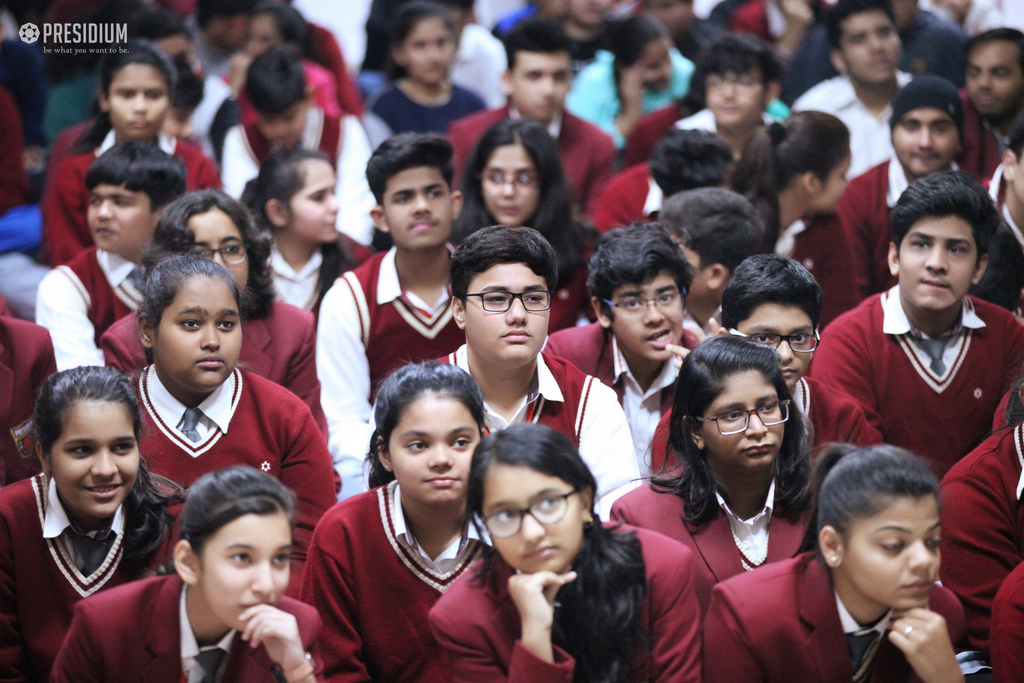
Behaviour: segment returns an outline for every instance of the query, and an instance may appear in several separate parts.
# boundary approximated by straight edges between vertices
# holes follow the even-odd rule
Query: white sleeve
[[[104,366],[104,357],[95,342],[95,329],[88,317],[88,293],[64,267],[49,272],[39,284],[36,306],[36,323],[48,329],[52,338],[57,369],[61,371],[80,366]]]
[[[366,177],[366,166],[371,154],[370,144],[365,132],[357,119],[352,116],[346,116],[342,119],[344,126],[343,148],[340,152],[337,165],[338,173],[338,185],[336,191],[340,207],[338,217],[338,230],[361,244],[367,245],[371,243],[374,233],[374,224],[369,211],[376,206],[376,201],[370,190]]]
[[[609,521],[612,504],[620,497],[640,484],[640,474],[626,417],[613,390],[595,379],[592,383],[581,426],[579,452],[596,479],[598,486],[598,497],[596,508],[602,520]]]
[[[343,487],[339,499],[347,498],[368,489],[362,471],[372,432],[371,418],[369,366],[360,330],[360,314],[346,278],[339,278],[324,297],[320,310],[317,332],[316,358],[317,374],[321,384],[321,402],[329,430],[329,449],[334,467],[342,478]]]
[[[224,192],[237,199],[241,197],[242,192],[247,182],[258,175],[259,169],[258,165],[253,161],[246,148],[243,125],[239,124],[231,128],[227,133],[225,137],[222,156],[221,178]]]

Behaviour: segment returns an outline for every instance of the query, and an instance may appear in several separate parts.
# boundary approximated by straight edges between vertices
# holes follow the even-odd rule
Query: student
[[[139,334],[152,364],[142,371],[137,384],[146,427],[142,445],[152,469],[187,488],[206,472],[239,464],[251,465],[277,477],[297,494],[297,533],[291,555],[296,566],[289,593],[298,595],[306,552],[315,524],[335,499],[327,447],[307,406],[287,390],[248,371],[237,369],[241,337],[238,288],[229,271],[209,259],[193,256],[173,256],[157,264],[147,278],[146,297],[139,313]]]
[[[762,253],[749,257],[734,272],[722,295],[722,332],[737,334],[775,349],[795,409],[802,414],[812,447],[819,449],[829,443],[841,442],[862,446],[881,443],[881,435],[868,423],[862,407],[854,400],[833,388],[805,375],[810,367],[819,339],[818,331],[823,307],[823,292],[812,274],[796,261]]]
[[[961,148],[963,124],[963,110],[960,98],[953,84],[939,77],[925,74],[917,77],[896,94],[893,100],[890,122],[894,156],[852,180],[835,209],[846,230],[859,278],[858,297],[862,299],[890,288],[897,282],[889,271],[887,259],[889,244],[892,240],[890,225],[892,210],[900,196],[910,183],[929,174],[954,168],[954,160]]]
[[[50,330],[58,369],[66,369],[82,365],[103,365],[99,339],[116,321],[134,311],[142,301],[142,253],[152,239],[157,223],[166,205],[186,191],[186,168],[180,158],[169,155],[152,143],[126,140],[115,144],[93,161],[85,176],[84,186],[88,193],[87,221],[94,243],[73,256],[67,265],[59,266],[44,277],[37,292],[36,322]]]
[[[457,581],[430,612],[430,623],[439,642],[448,651],[454,681],[612,680],[692,683],[702,680],[699,659],[699,608],[692,588],[696,563],[692,553],[673,541],[646,530],[602,524],[595,503],[599,486],[569,438],[553,429],[537,425],[519,425],[488,436],[473,453],[466,507],[488,532],[494,549],[488,548],[474,578]]]
[[[244,47],[247,37],[248,21],[257,0],[197,0],[194,4],[194,22],[197,46],[196,52],[204,73],[209,76],[223,77],[228,74],[233,56]]]
[[[693,279],[686,298],[687,308],[683,327],[700,341],[710,335],[717,334],[720,328],[722,295],[734,270],[747,258],[760,250],[764,229],[754,208],[746,198],[732,191],[718,188],[703,188],[678,194],[666,200],[659,218],[668,228],[674,242],[680,246],[693,270]]]
[[[36,398],[46,379],[57,371],[52,341],[46,329],[27,321],[22,321],[0,311],[0,405],[4,406],[3,420],[0,420],[0,488],[39,473],[39,465],[33,450],[33,418]]]
[[[569,0],[565,5],[565,12],[560,21],[572,43],[571,55],[574,75],[579,74],[583,69],[594,61],[599,50],[607,50],[610,40],[610,30],[614,25],[614,18],[611,11],[616,0]]]
[[[191,487],[181,519],[181,538],[174,547],[174,573],[129,584],[80,602],[51,678],[56,683],[117,680],[248,681],[284,680],[293,683],[312,683],[323,679],[317,644],[321,621],[314,609],[285,595],[290,573],[289,556],[294,544],[295,509],[291,492],[273,478],[248,467],[233,467],[206,474]]]
[[[388,139],[373,153],[365,172],[377,202],[372,213],[379,229],[391,237],[394,245],[386,252],[378,253],[342,277],[329,289],[322,302],[318,329],[317,372],[323,387],[323,405],[330,429],[330,448],[334,465],[342,479],[345,498],[365,490],[363,466],[371,432],[371,405],[379,384],[389,372],[407,363],[435,359],[459,347],[465,338],[452,316],[449,266],[452,223],[462,209],[462,193],[450,190],[452,146],[439,135],[407,133]]]
[[[502,88],[508,99],[506,106],[467,116],[449,126],[448,136],[455,149],[456,176],[459,178],[477,141],[487,129],[503,119],[524,117],[533,118],[543,125],[556,141],[566,177],[570,183],[573,203],[576,208],[589,215],[598,200],[615,164],[615,147],[610,137],[593,124],[574,115],[565,109],[565,100],[571,81],[571,42],[558,20],[542,17],[535,17],[521,21],[503,37],[509,67],[502,76]]]
[[[478,94],[452,83],[449,74],[457,49],[457,35],[451,14],[443,6],[421,0],[415,0],[398,8],[392,20],[389,72],[392,84],[367,104],[366,123],[373,147],[392,135],[403,132],[444,132],[453,121],[485,109],[485,104]]]
[[[638,15],[618,22],[609,32],[609,49],[598,51],[596,61],[579,73],[567,98],[567,108],[578,116],[593,123],[610,135],[618,148],[622,150],[641,116],[667,105],[687,93],[694,66],[674,48],[665,28],[656,20],[646,15]]]
[[[1006,226],[1013,234],[1024,250],[1024,115],[1022,115],[1014,125],[1009,137],[1007,146],[1002,155],[1001,164],[992,178],[989,187],[989,195],[1000,209]]]
[[[339,208],[334,192],[336,177],[328,157],[319,151],[295,148],[278,150],[265,160],[256,179],[250,182],[243,194],[243,200],[255,218],[255,223],[264,233],[274,235],[270,260],[277,299],[305,310],[318,312],[323,297],[334,282],[350,266],[350,258],[343,242],[335,227]]]
[[[363,173],[371,151],[363,128],[354,116],[331,117],[313,105],[304,75],[301,56],[291,48],[280,46],[268,50],[253,60],[247,71],[245,90],[257,114],[257,122],[249,125],[239,124],[231,128],[225,136],[221,169],[225,190],[232,197],[240,197],[246,183],[258,175],[260,165],[275,149],[299,147],[320,150],[332,159],[339,178],[336,192],[339,205],[338,230],[361,244],[370,244],[373,233],[373,222],[368,214],[374,202]]]
[[[460,329],[465,331],[466,343],[446,359],[472,374],[484,392],[487,429],[494,432],[514,424],[536,422],[553,427],[572,439],[597,480],[595,505],[606,517],[613,501],[634,486],[639,473],[625,416],[612,390],[561,359],[541,352],[548,330],[549,309],[553,295],[552,284],[557,281],[558,269],[555,251],[537,231],[530,228],[495,226],[479,230],[464,241],[452,258],[452,314]]]
[[[286,303],[274,300],[269,241],[252,222],[245,207],[222,192],[210,190],[190,193],[169,205],[158,223],[152,244],[144,256],[144,266],[150,271],[163,259],[175,254],[190,254],[216,260],[230,272],[243,295],[240,309],[243,334],[240,361],[246,369],[286,388],[305,402],[326,438],[327,426],[320,400],[321,387],[316,375],[315,354],[315,321],[312,315]],[[102,336],[100,343],[106,364],[131,375],[139,372],[147,363],[138,335],[136,316],[124,316]]]
[[[694,589],[702,611],[706,611],[714,584],[768,563],[790,558],[799,548],[810,513],[809,458],[805,440],[803,415],[794,408],[775,353],[759,344],[729,336],[716,336],[701,343],[682,361],[672,413],[669,442],[677,457],[648,484],[622,497],[613,507],[612,518],[659,532],[684,543],[703,558],[696,571]]]
[[[123,47],[124,51],[109,54],[101,62],[98,101],[100,113],[95,116],[86,134],[76,145],[73,156],[64,160],[54,172],[52,185],[45,190],[42,208],[44,223],[43,252],[50,264],[56,266],[66,263],[93,244],[87,220],[90,193],[85,183],[86,172],[96,158],[116,143],[125,140],[156,142],[164,152],[178,156],[185,164],[187,190],[220,188],[220,180],[214,165],[196,146],[162,135],[162,127],[168,112],[175,79],[173,63],[159,49],[145,41],[134,41]]]
[[[730,182],[732,189],[746,196],[756,207],[766,228],[762,246],[763,251],[799,261],[812,273],[821,285],[824,295],[823,328],[840,314],[856,306],[860,299],[850,284],[850,279],[857,276],[856,264],[851,257],[849,239],[835,209],[847,186],[847,175],[851,160],[849,132],[841,120],[827,113],[809,111],[796,113],[782,124],[776,123],[757,132],[743,156],[733,170]]]
[[[478,229],[488,225],[529,226],[541,233],[558,254],[559,281],[551,284],[556,293],[552,301],[551,330],[557,330],[576,325],[586,304],[586,259],[589,227],[574,217],[568,188],[554,141],[538,122],[528,120],[503,120],[483,133],[468,161],[461,186],[465,201],[462,211],[455,221],[453,242],[460,243]]]
[[[0,488],[0,635],[5,646],[0,651],[0,676],[9,680],[47,680],[71,621],[75,604],[88,595],[140,578],[170,556],[172,514],[167,507],[181,498],[171,484],[151,475],[139,447],[141,427],[139,405],[129,381],[114,369],[83,366],[51,375],[39,392],[32,427],[35,439],[33,451],[43,473]]]
[[[857,400],[886,443],[913,449],[941,476],[970,450],[988,430],[994,410],[1011,382],[1010,374],[1024,353],[1024,329],[1008,311],[966,295],[970,285],[978,281],[986,268],[988,246],[999,224],[998,213],[983,189],[964,171],[936,173],[911,183],[893,209],[889,265],[900,282],[888,292],[870,297],[824,331],[812,375]]]
[[[640,472],[647,477],[652,471],[650,445],[656,425],[672,405],[678,368],[674,359],[696,344],[696,339],[684,332],[682,322],[686,307],[685,299],[692,277],[689,265],[663,225],[636,223],[626,229],[613,230],[602,237],[589,263],[588,287],[590,304],[598,321],[584,327],[573,327],[553,333],[544,348],[547,353],[568,360],[580,370],[614,389],[626,415]]]
[[[675,46],[684,57],[696,62],[699,54],[713,39],[724,32],[725,28],[712,20],[695,16],[693,0],[642,0],[641,4],[643,11],[662,23],[672,38]]]
[[[841,680],[934,683],[963,680],[952,643],[959,641],[963,631],[963,612],[952,593],[938,584],[940,531],[938,484],[926,465],[907,451],[888,445],[852,449],[825,475],[818,497],[813,550],[721,583],[714,589],[704,625],[705,680],[711,683],[743,681],[770,683],[822,683]],[[850,446],[822,457],[825,467]]]
[[[477,560],[483,545],[466,512],[466,492],[473,452],[484,432],[483,397],[473,378],[458,368],[435,361],[404,366],[388,376],[376,398],[375,427],[369,458],[371,489],[335,506],[318,524],[309,553],[302,599],[317,608],[326,625],[320,644],[327,681],[385,680],[394,682],[445,683],[452,680],[446,655],[439,649],[427,622],[427,612]]]
[[[492,34],[488,27],[479,22],[474,7],[474,0],[439,0],[438,4],[445,8],[452,16],[456,35],[456,52],[451,66],[450,77],[453,84],[480,95],[487,108],[502,107],[506,97],[502,87],[502,75],[507,69],[507,58],[504,46],[499,38]]]
[[[170,109],[164,120],[162,129],[163,134],[171,138],[178,138],[191,141],[195,139],[195,132],[191,122],[192,116],[203,100],[204,92],[204,80],[192,70],[193,66],[183,58],[176,58],[174,62],[176,74],[176,81],[170,97]]]
[[[722,185],[734,160],[733,154],[725,140],[712,131],[670,129],[657,144],[649,161],[638,164],[619,173],[609,181],[593,214],[594,224],[600,232],[627,225],[635,220],[653,220],[661,209],[665,199],[675,194],[704,187],[714,187]]]

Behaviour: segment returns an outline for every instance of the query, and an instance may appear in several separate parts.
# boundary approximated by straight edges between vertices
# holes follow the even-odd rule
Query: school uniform
[[[36,303],[36,322],[50,330],[58,369],[64,370],[83,365],[99,366],[103,364],[103,357],[99,348],[101,336],[118,320],[136,310],[143,302],[141,267],[119,255],[92,246],[77,254],[67,265],[59,266],[47,274],[40,283]]]
[[[936,342],[913,329],[900,303],[899,285],[886,292],[869,298],[826,328],[810,371],[815,379],[843,392],[861,404],[869,422],[880,432],[885,443],[903,447],[924,458],[939,478],[974,447],[989,428],[995,408],[1012,381],[1018,362],[1024,354],[1024,330],[1009,311],[972,297],[965,297],[959,321],[940,355],[928,346]]]
[[[717,493],[719,506],[716,517],[708,523],[698,526],[684,520],[684,500],[675,494],[657,492],[647,484],[618,499],[612,509],[612,518],[639,527],[653,530],[679,541],[692,550],[696,559],[693,586],[702,614],[707,611],[712,589],[717,583],[765,564],[791,558],[798,552],[811,514],[810,510],[798,511],[776,510],[774,499],[775,485],[773,481],[763,510],[751,520],[740,520]]]
[[[470,567],[480,553],[481,545],[473,526],[469,523],[463,536],[436,558],[426,556],[409,530],[401,506],[401,491],[396,481],[344,500],[329,511],[318,525],[310,547],[302,595],[305,602],[316,606],[324,622],[321,644],[325,680],[335,683],[386,681],[393,683],[449,683],[451,679],[448,658],[431,633],[427,617],[429,610]]]
[[[1021,646],[1024,642],[1024,564],[1010,572],[996,594],[993,608],[991,638],[991,649],[992,679],[995,683],[1013,683],[1024,679],[1024,652]]]
[[[127,683],[177,683],[181,681],[204,680],[201,674],[185,674],[195,669],[194,656],[198,648],[184,608],[183,582],[176,574],[151,578],[125,585],[81,602],[77,607],[67,638],[54,666],[52,681],[56,683],[76,683],[116,681]],[[234,630],[218,645],[227,650],[220,666],[219,682],[274,683],[277,679],[272,672],[274,664],[264,646],[254,649]],[[321,622],[314,608],[283,596],[276,608],[295,616],[303,648],[312,655],[317,680],[322,680],[317,643]]]
[[[560,287],[552,293],[548,328],[549,332],[554,332],[575,327],[586,320],[589,306],[589,292],[587,288],[588,270],[585,258],[582,263],[572,270]]]
[[[644,116],[638,121],[626,143],[622,161],[621,168],[626,169],[648,161],[656,145],[668,131],[674,127],[677,122],[691,114],[689,110],[681,108],[674,103],[666,107],[659,109]]]
[[[337,223],[338,230],[361,244],[368,244],[372,241],[374,226],[368,212],[377,204],[366,181],[365,170],[371,151],[366,135],[358,119],[350,115],[339,117],[326,115],[321,108],[309,109],[303,134],[298,146],[304,149],[319,150],[326,154],[334,167],[338,177],[336,192],[340,208]],[[260,131],[257,124],[237,124],[228,131],[224,140],[221,166],[225,192],[236,198],[240,197],[247,182],[258,175],[260,165],[277,148]]]
[[[608,519],[614,501],[636,486],[640,475],[627,422],[612,390],[594,378],[581,372],[567,361],[541,352],[537,357],[536,374],[531,388],[513,419],[508,421],[485,402],[485,426],[488,431],[501,430],[513,424],[530,423],[544,424],[566,435],[577,448],[596,479],[598,487],[595,504],[601,519]],[[469,371],[467,348],[465,345],[442,360]]]
[[[508,580],[515,571],[499,556],[495,556],[490,570],[480,580],[468,575],[455,583],[430,612],[430,624],[437,639],[448,652],[454,682],[567,683],[573,680],[575,659],[553,642],[554,663],[546,663],[520,643],[521,625],[519,613],[508,591]],[[657,533],[626,526],[620,532],[635,532],[641,544],[647,582],[647,591],[640,618],[646,637],[626,681],[636,683],[641,681],[683,683],[701,681],[699,626],[700,614],[692,588],[695,559],[689,550]]]
[[[242,341],[238,366],[284,387],[300,398],[309,408],[322,434],[327,438],[327,423],[321,403],[321,385],[316,373],[316,329],[313,315],[283,302],[274,302],[268,315],[263,318],[242,321]],[[117,368],[129,376],[135,376],[146,364],[144,350],[139,339],[136,319],[133,314],[117,320],[101,337],[102,360],[99,364]]]
[[[1024,457],[1024,425],[1019,424],[995,433],[951,468],[943,479],[941,487],[943,534],[941,576],[943,584],[958,596],[966,613],[967,635],[971,646],[988,659],[990,651],[990,621],[997,591],[1014,567],[1024,562],[1024,507],[1019,503],[1024,487],[1021,464]]]
[[[1002,152],[1008,141],[1000,140],[1001,136],[979,113],[968,95],[966,89],[961,89],[960,94],[963,112],[963,122],[961,138],[961,151],[956,160],[959,167],[968,172],[981,184],[987,181],[1001,162]]]
[[[54,266],[68,263],[78,254],[94,244],[87,221],[89,193],[85,183],[86,172],[95,159],[114,145],[114,132],[110,131],[97,150],[73,155],[62,162],[54,174],[43,205],[43,233],[42,244],[44,255],[50,264]],[[200,149],[190,143],[160,134],[158,144],[163,151],[178,157],[184,162],[186,170],[186,185],[188,191],[222,187],[220,177],[214,164]]]
[[[54,486],[43,474],[0,488],[0,680],[46,680],[72,619],[74,605],[85,597],[139,578],[139,574],[122,563],[124,548],[124,520],[123,505],[114,515],[109,535],[104,538],[108,547],[86,557],[78,551],[79,541]],[[162,547],[155,552],[151,565],[155,566],[169,558],[175,539],[170,531]]]
[[[56,371],[52,342],[46,329],[32,323],[0,315],[0,488],[37,474],[41,468],[34,450],[34,414],[36,398],[45,380]]]
[[[604,233],[618,227],[629,226],[633,221],[648,220],[652,213],[660,212],[664,196],[663,191],[650,174],[649,164],[645,162],[622,171],[610,180],[601,195],[594,210],[590,215],[598,231]]]
[[[248,465],[276,477],[296,494],[296,521],[292,576],[288,595],[297,595],[310,538],[317,521],[335,501],[335,490],[326,445],[307,407],[289,391],[255,374],[237,369],[198,406],[197,422],[190,424],[186,409],[161,383],[152,365],[140,373],[137,385],[144,425],[140,447],[153,473],[162,475],[187,488],[203,474],[226,467]]]
[[[714,587],[703,631],[704,670],[706,683],[834,683],[851,681],[854,674],[850,652],[840,608],[827,568],[817,553],[803,553],[795,558],[771,564],[748,574],[737,576]],[[903,653],[880,632],[870,677],[864,678],[872,683],[906,683],[918,681]],[[964,628],[963,612],[955,597],[945,587],[935,584],[929,599],[929,608],[944,617],[951,643],[959,642]]]

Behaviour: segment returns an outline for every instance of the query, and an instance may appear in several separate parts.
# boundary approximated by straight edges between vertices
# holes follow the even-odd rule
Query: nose
[[[793,351],[788,339],[780,343],[776,350],[783,365],[784,365],[793,358]]]
[[[644,318],[646,323],[654,325],[660,324],[665,318],[664,313],[658,305],[654,301],[645,302]]]
[[[527,313],[526,309],[521,297],[518,297],[513,300],[509,309],[506,313],[506,322],[509,324],[525,320]]]
[[[430,206],[427,197],[421,193],[416,195],[414,209],[415,212],[418,213],[430,210]]]
[[[453,464],[452,453],[447,445],[441,444],[432,449],[430,453],[430,457],[428,463],[429,468],[433,470],[448,470]]]
[[[524,541],[535,542],[543,538],[546,534],[546,528],[530,514],[524,513],[521,521],[520,534]]]
[[[768,430],[759,414],[757,412],[748,413],[748,424],[746,433],[750,435],[764,435]]]
[[[93,461],[91,470],[94,477],[108,479],[116,474],[117,469],[113,454],[107,449],[101,449],[96,455]]]
[[[204,332],[203,333],[202,348],[209,350],[214,350],[219,349],[220,343],[220,331],[217,329],[216,324],[209,324],[203,328]]]
[[[510,197],[514,195],[516,188],[515,184],[514,179],[509,179],[503,178],[501,184],[501,188],[502,196],[506,197]]]
[[[935,245],[928,253],[925,265],[929,270],[938,271],[944,271],[946,268],[946,264],[944,255],[944,251],[941,245]]]
[[[98,209],[98,216],[102,218],[108,218],[112,217],[113,213],[112,207],[112,203],[109,199],[105,199],[100,202]]]
[[[918,146],[925,148],[930,148],[932,145],[932,132],[930,126],[922,126],[918,134]]]
[[[556,89],[555,84],[554,78],[549,78],[542,79],[541,84],[542,92],[545,96],[549,96],[553,95]]]
[[[937,560],[937,556],[936,552],[928,547],[923,541],[918,541],[910,548],[908,558],[908,568],[916,574],[930,572],[934,564]]]
[[[269,561],[264,561],[258,563],[253,569],[252,582],[250,587],[253,594],[260,598],[264,598],[273,592],[274,584],[274,570]]]

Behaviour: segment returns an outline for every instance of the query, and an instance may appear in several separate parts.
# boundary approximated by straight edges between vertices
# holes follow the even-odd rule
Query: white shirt
[[[210,135],[213,122],[220,108],[228,98],[233,96],[232,90],[222,76],[215,76],[207,75],[204,79],[203,98],[192,114],[190,119],[195,138],[201,146],[205,155],[210,159],[216,159],[215,152]]]
[[[507,56],[502,42],[492,35],[488,29],[476,23],[465,25],[460,36],[458,52],[450,71],[450,77],[453,83],[477,93],[484,101],[488,108],[501,107],[505,102],[505,95],[502,89],[502,75],[507,67]]]
[[[843,121],[850,131],[851,163],[847,176],[851,178],[861,174],[893,156],[889,121],[892,113],[891,104],[877,117],[859,100],[848,77],[841,75],[818,84],[795,101],[793,111],[815,110],[833,114]],[[899,89],[905,86],[913,77],[909,74],[897,71],[896,76]]]
[[[370,144],[358,119],[346,114],[341,120],[341,147],[336,164],[338,176],[336,191],[340,209],[338,215],[338,230],[365,246],[372,241],[374,225],[368,212],[377,204],[367,184],[365,173],[366,165],[371,153]],[[225,137],[222,160],[221,176],[225,192],[236,198],[240,197],[247,182],[258,175],[259,166],[250,153],[243,126],[239,124],[230,129]],[[317,108],[310,108],[300,146],[306,149],[317,149],[324,120],[323,111]]]
[[[60,538],[68,528],[73,528],[69,517],[60,499],[55,481],[51,477],[48,482],[47,503],[42,528],[44,539]],[[110,532],[123,536],[123,502],[115,511],[111,521]],[[70,542],[61,542],[64,549],[74,565],[80,568],[83,564],[82,558],[74,544]]]
[[[598,381],[593,380],[580,430],[579,451],[597,481],[598,487],[596,509],[601,519],[608,520],[613,502],[638,485],[640,475],[627,422],[614,390]],[[560,387],[548,368],[542,355],[537,355],[536,395],[532,402],[545,401],[563,402],[564,398]],[[527,396],[511,421],[507,421],[485,402],[485,422],[489,431],[496,431],[524,421],[529,410],[531,397]],[[458,366],[469,373],[467,348],[464,344],[457,351],[455,357]],[[539,418],[543,406],[538,404],[534,410],[534,420]]]
[[[791,258],[795,252],[796,242],[796,236],[806,230],[806,225],[802,219],[798,219],[783,230],[778,237],[775,248],[775,255],[785,258]]]
[[[768,491],[764,508],[756,515],[746,520],[739,518],[730,508],[720,492],[716,491],[716,497],[720,506],[726,514],[736,543],[746,556],[754,562],[762,563],[766,557],[769,538],[769,526],[774,504],[775,483],[774,478]],[[746,569],[753,569],[744,560],[740,560]]]
[[[561,128],[563,117],[563,111],[559,110],[554,115],[551,121],[547,126],[547,129],[552,138],[557,141],[560,135]],[[509,112],[509,118],[513,120],[518,120],[523,117],[509,100],[508,104]]]
[[[308,262],[297,272],[292,267],[284,258],[275,245],[272,249],[269,262],[273,272],[274,284],[277,299],[308,311],[312,309],[316,301],[318,284],[323,257],[321,249],[316,249]]]
[[[187,586],[183,586],[179,603],[179,613],[181,656],[183,671],[187,683],[200,683],[205,675],[205,671],[195,658],[200,652],[200,648],[188,618],[186,604],[186,594]],[[237,630],[231,629],[215,646],[202,648],[206,650],[217,648],[226,652],[221,662],[219,671],[223,674]]]
[[[329,448],[333,463],[343,481],[342,499],[367,490],[364,474],[364,463],[373,430],[372,421],[370,371],[360,325],[360,306],[353,298],[347,282],[339,280],[328,290],[322,302],[317,330],[316,361],[318,378],[321,383],[321,402],[329,428]],[[395,263],[396,250],[392,248],[383,258],[379,270],[376,295],[377,304],[382,305],[399,298],[402,292]],[[409,292],[405,296],[416,306],[425,310],[438,311],[449,305],[448,294],[444,294],[431,306]]]
[[[232,382],[226,381],[219,386],[202,402],[197,407],[202,413],[196,428],[203,442],[216,428],[226,435],[233,411],[232,400],[233,389]],[[151,366],[145,370],[148,374],[147,381],[150,391],[151,403],[165,424],[174,426],[180,431],[186,406],[176,399],[161,382],[154,368]]]
[[[645,218],[656,212],[660,212],[664,198],[664,192],[651,175],[648,175],[648,191],[643,209],[643,215]]]
[[[168,136],[164,133],[160,132],[157,137],[158,147],[167,154],[173,155],[176,148],[176,139]],[[116,142],[114,130],[110,130],[104,138],[102,142],[95,152],[97,157],[111,148]]]
[[[887,205],[890,209],[894,207],[903,193],[909,186],[910,182],[902,165],[895,155],[889,160],[888,169],[888,187],[886,199]],[[949,170],[958,170],[959,168],[955,161],[951,165]]]
[[[887,629],[891,614],[888,613],[876,624],[869,629],[865,629],[854,619],[845,606],[837,592],[834,592],[838,611],[845,636],[855,634],[860,635],[865,634],[870,631],[877,631],[880,635],[884,635]]]
[[[396,483],[394,490],[392,503],[394,531],[395,536],[406,548],[420,556],[428,567],[442,574],[446,574],[454,568],[460,559],[466,543],[470,540],[480,540],[474,524],[468,522],[461,537],[457,539],[435,558],[430,558],[419,544],[412,533],[408,528],[403,509],[401,505],[400,486]]]
[[[95,340],[95,328],[88,315],[91,296],[76,274],[67,266],[60,266],[45,275],[39,285],[36,302],[36,323],[48,329],[52,338],[57,369],[61,371],[80,366],[104,366],[104,357]],[[120,256],[97,249],[97,260],[115,294],[133,311],[142,302],[142,293],[135,288],[128,278],[137,265]]]
[[[702,130],[717,133],[717,124],[713,112],[709,109],[705,108],[690,116],[676,122],[675,128],[682,130]],[[778,120],[766,112],[762,114],[763,124],[768,125]]]
[[[895,285],[882,298],[883,314],[883,333],[893,335],[905,335],[911,333],[911,324],[902,306],[899,285]],[[960,322],[963,328],[978,329],[985,327],[986,323],[978,316],[969,300],[965,297],[961,310],[961,318]],[[948,343],[943,351],[942,361],[946,368],[947,373],[954,369],[956,358],[960,351],[960,345],[955,343]],[[913,350],[924,367],[930,367],[931,360],[927,353],[916,344],[911,343],[909,347]]]
[[[671,360],[664,361],[660,372],[646,391],[642,391],[613,335],[612,340],[613,367],[614,377],[622,380],[623,394],[622,405],[633,441],[635,457],[642,477],[649,477],[653,474],[650,453],[650,448],[656,428],[661,418],[661,391],[675,383],[679,371]]]

